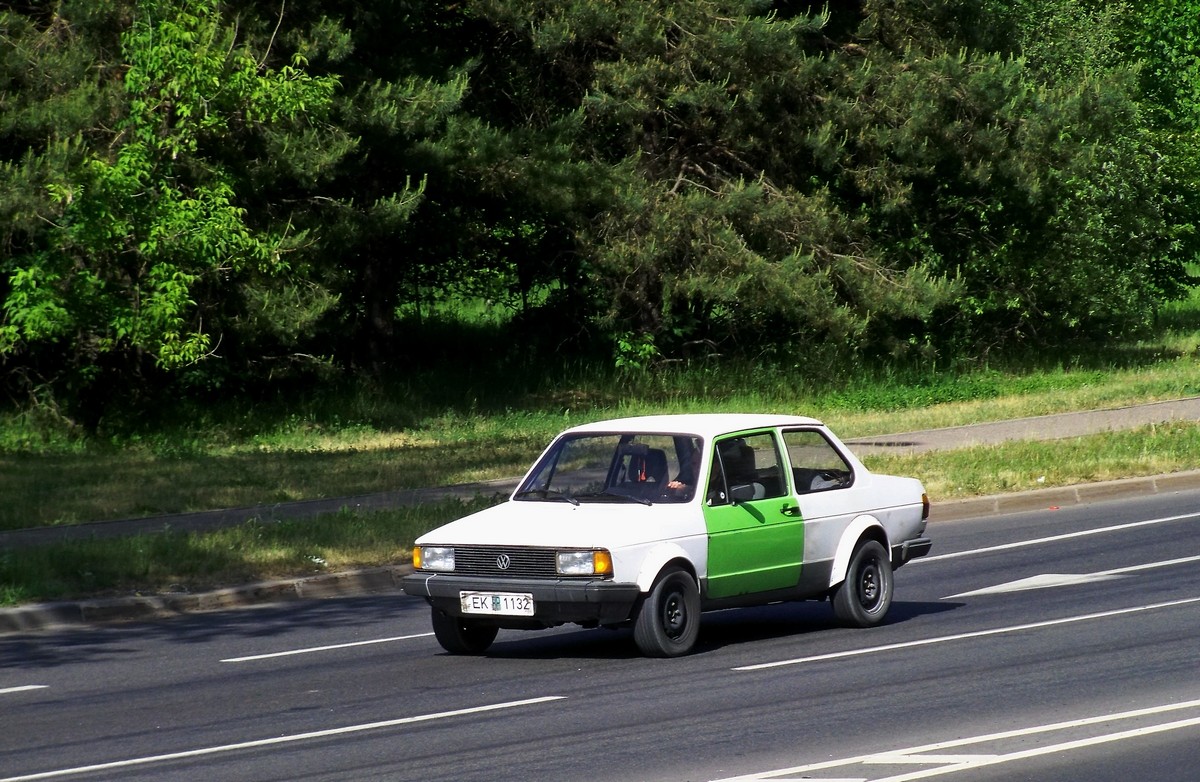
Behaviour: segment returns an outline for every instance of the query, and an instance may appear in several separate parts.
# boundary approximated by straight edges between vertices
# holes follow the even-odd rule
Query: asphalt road
[[[429,634],[428,609],[415,599],[394,595],[291,603],[152,623],[80,628],[0,637],[0,779],[241,780],[604,780],[848,779],[896,782],[937,777],[963,782],[1010,780],[1195,782],[1200,749],[1200,491],[932,525],[935,553],[896,572],[896,600],[888,624],[867,631],[836,628],[825,604],[792,604],[706,615],[696,654],[671,661],[637,657],[629,632],[569,629],[532,633],[503,631],[487,658],[447,657]]]

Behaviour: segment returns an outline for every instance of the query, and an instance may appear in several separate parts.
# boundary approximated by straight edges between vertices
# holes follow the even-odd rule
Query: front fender
[[[840,538],[833,560],[828,587],[832,588],[844,581],[851,557],[858,543],[869,530],[878,535],[886,549],[890,550],[890,546],[885,528],[875,517],[868,514],[864,514],[855,518],[847,527]]]
[[[693,572],[699,575],[701,571],[701,563],[695,562],[693,557],[681,546],[676,543],[664,542],[651,549],[644,557],[636,581],[640,591],[645,594],[653,587],[658,575],[669,562],[678,561],[686,562]]]

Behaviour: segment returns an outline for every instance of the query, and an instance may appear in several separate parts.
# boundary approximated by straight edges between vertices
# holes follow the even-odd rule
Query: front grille
[[[504,578],[555,578],[560,577],[557,571],[556,549],[517,548],[484,546],[455,547],[455,574]],[[500,563],[503,557],[507,557],[508,568],[501,568]]]

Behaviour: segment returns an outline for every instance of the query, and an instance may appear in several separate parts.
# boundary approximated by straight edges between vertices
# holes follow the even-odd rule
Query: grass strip
[[[1131,430],[1049,441],[1016,441],[997,445],[909,455],[868,455],[862,460],[873,471],[919,477],[935,502],[1011,492],[1179,472],[1200,468],[1200,422],[1181,421],[1142,427]]]
[[[208,533],[166,532],[129,537],[58,543],[0,553],[0,605],[121,595],[190,592],[286,577],[298,577],[410,561],[412,541],[426,530],[493,503],[491,499],[479,498],[465,503],[456,500],[392,510],[362,513],[345,510],[304,520],[265,523],[257,521]]]
[[[969,375],[929,379],[926,386],[879,378],[856,384],[854,389],[801,398],[790,396],[784,379],[759,391],[717,389],[702,384],[703,372],[664,380],[638,403],[557,408],[551,400],[526,400],[545,409],[428,416],[408,429],[335,420],[323,424],[314,416],[294,414],[274,423],[263,421],[256,433],[233,436],[215,427],[201,431],[120,443],[65,443],[35,447],[17,423],[0,421],[0,530],[335,497],[462,483],[520,475],[551,438],[563,428],[597,418],[665,412],[791,412],[821,417],[844,439],[1074,411],[1102,409],[1200,394],[1200,364],[1187,356],[1132,370],[1057,370],[1017,376],[985,371]],[[346,398],[343,409],[363,408],[367,403]],[[948,496],[958,496],[955,481],[947,481]],[[609,397],[633,396],[610,388]],[[387,411],[375,409],[373,415],[387,420]]]

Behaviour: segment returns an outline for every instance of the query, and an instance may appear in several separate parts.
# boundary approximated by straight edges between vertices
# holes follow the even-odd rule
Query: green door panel
[[[727,505],[706,506],[704,512],[709,539],[707,597],[720,598],[787,588],[798,584],[803,558],[803,523],[799,516],[786,514],[783,509],[796,509],[794,498],[786,496]]]

